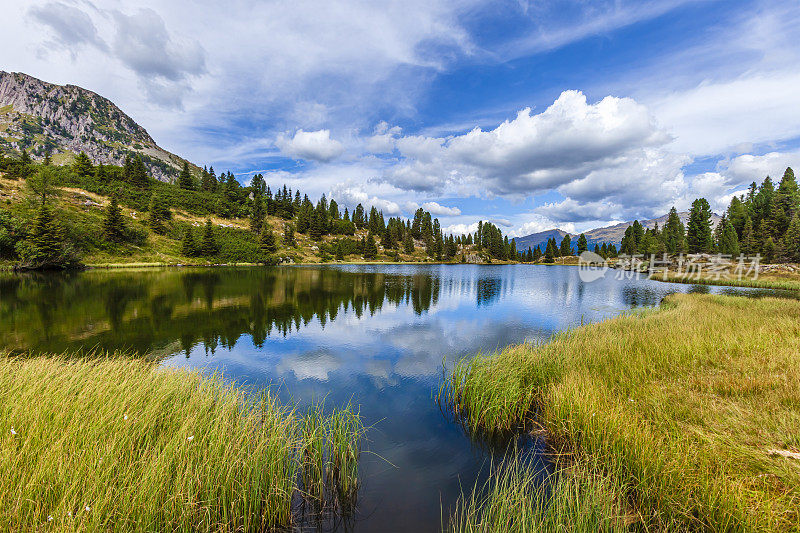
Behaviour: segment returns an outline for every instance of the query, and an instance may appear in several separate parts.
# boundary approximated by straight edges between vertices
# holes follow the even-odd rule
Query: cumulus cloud
[[[768,175],[774,179],[780,179],[787,167],[800,165],[800,151],[790,151],[788,152],[771,152],[758,156],[747,154],[741,155],[720,163],[718,170],[728,176],[733,184],[739,186],[748,185],[754,181],[760,183]]]
[[[386,215],[393,216],[397,216],[403,213],[403,210],[398,203],[375,196],[371,196],[360,188],[356,187],[348,187],[338,186],[331,191],[331,197],[337,200],[337,202],[352,209],[360,203],[367,209],[374,207]]]
[[[431,202],[426,202],[421,205],[422,209],[429,212],[433,215],[448,216],[456,216],[461,214],[461,210],[456,207],[449,207],[441,205],[437,202],[429,201]]]
[[[340,156],[344,151],[344,146],[339,142],[331,138],[330,130],[325,129],[314,131],[306,131],[299,129],[291,138],[284,135],[280,135],[275,143],[283,153],[293,158],[311,160],[322,162],[328,162]]]
[[[53,34],[54,44],[62,46],[69,50],[74,59],[76,55],[76,48],[82,45],[88,45],[95,46],[103,50],[107,49],[107,45],[99,35],[96,27],[90,16],[79,8],[60,2],[48,2],[48,3],[31,7],[28,13],[35,20],[49,27]]]
[[[449,138],[410,136],[399,138],[395,143],[407,163],[392,170],[385,178],[399,187],[420,191],[442,190],[452,183],[480,183],[492,194],[527,195],[553,188],[587,176],[593,171],[618,164],[620,158],[630,157],[631,152],[662,146],[672,138],[660,128],[646,108],[629,98],[607,97],[594,104],[588,103],[585,95],[578,91],[566,91],[542,113],[534,114],[530,108],[522,109],[513,120],[507,120],[492,130],[485,131],[480,128]]]

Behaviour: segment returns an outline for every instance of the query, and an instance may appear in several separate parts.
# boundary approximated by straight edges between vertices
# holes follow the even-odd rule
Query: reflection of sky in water
[[[370,427],[366,453],[362,455],[363,488],[360,493],[358,531],[440,531],[440,505],[451,506],[462,491],[472,488],[489,458],[473,446],[458,426],[444,418],[434,400],[445,362],[529,340],[544,340],[557,331],[606,318],[637,306],[656,306],[668,293],[693,291],[754,294],[758,291],[661,283],[642,279],[614,279],[614,271],[591,283],[581,283],[576,267],[450,265],[305,267],[274,269],[232,269],[111,273],[90,272],[70,277],[0,278],[1,338],[6,346],[44,349],[99,345],[104,348],[129,347],[165,354],[164,365],[205,369],[254,388],[274,385],[282,398],[302,404],[323,398],[327,406],[354,403]],[[283,334],[275,324],[296,324]],[[359,316],[352,306],[363,308]]]
[[[226,377],[255,386],[279,382],[282,397],[301,402],[324,398],[329,405],[350,401],[360,406],[367,424],[372,425],[368,448],[380,456],[364,455],[360,530],[438,531],[441,503],[451,505],[463,487],[471,488],[482,465],[486,466],[486,456],[472,447],[459,428],[442,417],[433,399],[442,371],[443,358],[450,361],[482,351],[489,351],[526,340],[545,339],[560,330],[611,316],[632,307],[657,305],[668,293],[690,290],[690,286],[638,280],[616,280],[611,275],[589,284],[580,283],[575,268],[515,266],[356,267],[343,270],[367,274],[378,269],[403,275],[421,271],[440,278],[438,297],[428,310],[418,314],[407,304],[385,306],[374,315],[342,313],[323,327],[317,319],[285,337],[273,336],[259,349],[244,335],[233,349],[208,357],[202,344],[195,347],[187,359],[183,354],[170,359],[166,364],[224,370]],[[703,292],[720,292],[715,288],[702,287]]]

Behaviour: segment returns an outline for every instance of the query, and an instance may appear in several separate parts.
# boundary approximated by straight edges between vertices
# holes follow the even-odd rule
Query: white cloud
[[[748,185],[754,181],[760,184],[767,175],[771,176],[773,180],[779,180],[782,176],[787,167],[800,167],[800,151],[790,151],[788,152],[771,152],[758,156],[747,154],[741,155],[727,161],[722,161],[718,166],[720,171],[730,178],[733,184],[739,186]]]
[[[306,131],[300,129],[290,138],[281,134],[276,141],[276,144],[284,154],[295,158],[326,162],[330,161],[341,155],[344,151],[343,145],[339,142],[331,138],[330,130],[324,129],[316,131]]]
[[[336,199],[339,204],[353,208],[360,203],[367,209],[374,207],[388,216],[397,216],[403,214],[403,209],[395,202],[369,195],[368,193],[357,187],[344,187],[340,186],[331,191],[331,197]]]
[[[546,190],[585,177],[594,170],[614,166],[619,158],[627,156],[631,151],[660,146],[670,141],[670,137],[660,128],[645,107],[628,98],[607,97],[594,104],[588,104],[584,94],[577,91],[566,91],[542,113],[533,115],[530,108],[522,109],[513,120],[507,120],[488,132],[478,127],[465,134],[445,139],[416,136],[401,137],[396,141],[397,148],[408,162],[392,170],[385,178],[399,187],[423,191],[440,190],[457,181],[460,185],[479,182],[491,194],[525,195]]]
[[[436,202],[430,201],[422,204],[422,209],[429,212],[433,215],[448,216],[456,216],[461,214],[461,210],[456,207],[449,207],[441,205]]]

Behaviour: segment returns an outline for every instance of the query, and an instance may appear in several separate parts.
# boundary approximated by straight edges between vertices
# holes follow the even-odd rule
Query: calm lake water
[[[637,279],[615,280],[615,271],[592,283],[581,282],[576,267],[518,265],[502,266],[456,265],[354,266],[118,271],[90,271],[68,275],[0,275],[0,349],[59,352],[79,348],[128,349],[155,354],[164,365],[224,373],[224,377],[256,389],[272,385],[283,399],[302,405],[321,399],[329,406],[351,403],[359,407],[368,431],[360,469],[362,480],[357,517],[351,527],[357,531],[440,531],[441,517],[463,491],[467,492],[484,476],[491,458],[485,448],[473,443],[457,425],[441,413],[435,399],[444,363],[515,343],[544,339],[560,330],[610,317],[635,307],[657,305],[668,293],[699,292],[758,295],[767,291],[673,284]]]

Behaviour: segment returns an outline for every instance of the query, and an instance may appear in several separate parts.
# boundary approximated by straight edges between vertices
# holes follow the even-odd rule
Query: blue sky
[[[575,232],[619,221],[663,215],[673,205],[684,210],[695,197],[706,196],[717,211],[752,181],[781,174],[786,165],[800,166],[800,38],[800,4],[795,1],[678,0],[444,1],[432,0],[374,1],[185,1],[52,0],[25,2],[0,0],[2,11],[11,14],[12,28],[0,36],[0,69],[25,72],[52,82],[77,84],[109,97],[149,131],[159,144],[197,163],[235,172],[244,183],[258,171],[272,184],[286,183],[315,197],[325,193],[346,205],[373,204],[392,215],[409,215],[419,204],[431,210],[452,231],[468,230],[480,219],[497,221],[512,236],[558,227]]]

